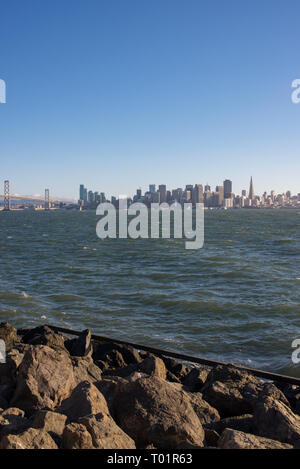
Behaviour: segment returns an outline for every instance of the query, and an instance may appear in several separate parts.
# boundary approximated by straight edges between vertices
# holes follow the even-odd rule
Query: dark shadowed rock
[[[282,402],[268,396],[264,401],[256,403],[253,419],[253,423],[257,434],[269,438],[289,443],[294,444],[300,441],[300,415],[294,414],[290,408]]]
[[[210,372],[210,369],[206,368],[193,368],[184,379],[183,384],[188,387],[189,387],[192,392],[197,392],[201,391],[202,388],[205,383],[208,376]]]
[[[53,433],[60,436],[63,432],[66,422],[67,416],[60,413],[45,410],[41,410],[36,413],[33,417],[32,427],[34,428],[41,429],[45,431],[50,433],[50,435]]]
[[[77,423],[83,424],[91,435],[94,447],[100,449],[136,449],[135,443],[113,420],[110,415],[100,414],[84,417],[79,419]]]
[[[164,356],[161,357],[168,371],[178,378],[182,383],[184,380],[190,372],[190,368],[189,368],[184,364],[175,360],[172,358]]]
[[[207,429],[205,429],[205,440],[206,446],[211,447],[217,447],[220,436],[215,430]]]
[[[89,381],[90,383],[94,383],[101,380],[102,374],[100,369],[93,361],[91,356],[87,356],[83,357],[71,357],[73,367],[74,381],[74,387],[76,387],[80,382],[85,381]]]
[[[0,363],[0,385],[8,385],[14,387],[16,383],[16,377],[18,368],[23,360],[24,354],[15,349],[12,349],[6,353],[6,363]]]
[[[17,330],[10,324],[6,322],[2,322],[1,324],[0,322],[0,339],[4,341],[5,343],[6,351],[12,349],[17,344],[21,341],[17,334]]]
[[[60,334],[55,332],[47,326],[39,326],[35,328],[28,330],[23,336],[23,343],[31,345],[45,345],[55,350],[61,350],[65,352],[67,351],[65,347],[65,343],[67,338]]]
[[[82,331],[80,335],[76,338],[66,341],[65,345],[69,352],[72,356],[87,356],[92,354],[91,332],[88,328],[87,330]]]
[[[235,430],[229,429],[225,429],[222,434],[218,442],[218,447],[222,449],[292,449],[292,445],[284,443],[270,439]]]
[[[205,427],[215,430],[220,434],[222,433],[225,428],[229,428],[247,433],[253,433],[253,415],[249,414],[244,415],[225,418],[218,421],[213,422]]]
[[[118,386],[113,405],[115,418],[117,422],[124,431],[141,446],[153,443],[158,448],[176,448],[179,442],[184,441],[188,441],[199,446],[203,446],[204,435],[204,431],[199,419],[192,406],[188,394],[178,387],[178,385],[170,383],[160,378],[154,376],[145,378],[136,378],[132,381],[126,384]]]
[[[0,441],[0,449],[58,449],[58,447],[54,441],[48,433],[43,431],[39,429],[29,428],[22,433],[17,435],[9,434],[2,437]]]
[[[300,414],[300,386],[290,384],[282,383],[276,383],[276,385],[283,393],[288,400],[292,408],[296,413]]]
[[[13,408],[9,408],[0,413],[0,437],[1,437],[7,434],[16,434],[21,432],[28,428],[30,424],[29,420],[24,417],[24,413],[21,409]]]
[[[81,424],[73,422],[67,425],[64,429],[62,440],[62,449],[96,449],[93,445],[92,438],[90,434],[87,430],[85,426]]]
[[[94,342],[93,345],[94,346],[93,357],[94,361],[98,361],[107,362],[108,368],[119,368],[125,365],[140,363],[142,360],[137,350],[130,346],[125,345],[112,342]],[[120,352],[117,355],[116,352]],[[122,358],[119,358],[121,354]]]
[[[52,410],[56,407],[69,395],[73,385],[73,369],[71,361],[67,353],[42,345],[30,346],[29,350],[25,353],[23,360],[19,368],[17,379],[17,386],[14,395],[10,404],[20,408],[31,414],[37,410],[44,408]]]
[[[92,414],[102,413],[108,416],[109,412],[108,407],[105,399],[103,395],[94,385],[87,381],[84,381],[77,386],[72,392],[69,398],[65,399],[62,404],[57,411],[67,416],[69,421],[73,421],[78,419],[78,418]]]

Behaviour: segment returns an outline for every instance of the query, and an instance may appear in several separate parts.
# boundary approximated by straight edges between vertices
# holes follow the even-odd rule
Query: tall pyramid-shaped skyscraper
[[[249,195],[249,199],[252,200],[254,199],[254,191],[253,184],[252,175],[251,177],[250,184]]]

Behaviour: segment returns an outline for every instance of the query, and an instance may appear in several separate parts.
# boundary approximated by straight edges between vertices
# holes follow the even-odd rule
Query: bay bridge
[[[45,198],[27,196],[19,195],[10,195],[10,183],[7,179],[4,182],[4,193],[2,196],[0,193],[0,200],[3,200],[3,210],[8,211],[11,209],[11,200],[16,201],[30,202],[42,204],[45,210],[50,210],[53,205],[60,204],[61,201],[55,200],[50,199],[50,193],[49,189],[45,189]]]

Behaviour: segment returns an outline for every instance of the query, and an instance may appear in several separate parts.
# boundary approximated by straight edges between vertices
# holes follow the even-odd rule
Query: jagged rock
[[[62,449],[96,449],[93,445],[92,438],[90,434],[87,430],[85,426],[81,424],[73,422],[67,425],[64,429],[62,440]]]
[[[21,409],[13,407],[9,407],[11,408],[8,408],[2,412],[1,411],[1,416],[8,416],[12,415],[16,416],[23,417],[25,416],[25,412]]]
[[[189,393],[188,396],[190,400],[192,406],[200,421],[202,425],[208,424],[219,421],[220,417],[219,412],[203,399],[201,393]]]
[[[72,356],[88,356],[92,354],[92,350],[93,348],[91,342],[91,332],[89,329],[82,331],[80,335],[76,338],[66,341],[65,345],[69,352]]]
[[[167,374],[166,368],[163,361],[158,357],[151,355],[143,360],[138,366],[137,371],[139,371],[148,375],[152,376],[156,376],[163,379],[166,379],[166,372]]]
[[[52,410],[60,404],[70,393],[74,381],[72,363],[67,353],[42,345],[30,346],[29,350],[25,353],[23,360],[19,368],[17,379],[17,387],[10,404],[19,407],[24,410],[30,415],[37,410],[44,408]]]
[[[92,437],[93,447],[100,449],[136,449],[135,443],[114,421],[109,415],[105,415],[102,413],[98,414],[80,418],[77,423],[83,424]]]
[[[202,388],[205,383],[210,372],[210,369],[206,368],[193,368],[184,379],[183,384],[188,387],[189,387],[192,392],[197,392],[201,391]]]
[[[83,357],[71,357],[73,367],[74,383],[75,388],[80,382],[85,381],[89,381],[90,383],[94,383],[101,380],[102,374],[100,368],[96,365],[94,363],[90,355]]]
[[[7,322],[4,322],[0,323],[0,339],[4,341],[6,350],[7,351],[13,348],[16,344],[20,342],[20,339],[17,334],[17,330],[10,324]]]
[[[264,386],[263,382],[252,375],[246,372],[232,366],[219,365],[210,372],[202,389],[203,398],[219,411],[221,417],[225,417],[241,415],[248,413],[252,413],[255,403],[259,400],[259,395],[263,390]]]
[[[102,393],[91,383],[87,381],[84,381],[77,386],[72,392],[69,398],[65,399],[62,404],[57,411],[67,416],[69,421],[73,421],[78,419],[78,418],[92,414],[102,413],[108,416],[109,412],[107,403]]]
[[[293,413],[291,409],[282,402],[268,396],[265,400],[257,403],[255,409],[253,419],[253,423],[257,434],[269,438],[289,443],[294,444],[300,441],[300,416]]]
[[[6,434],[14,434],[19,433],[23,431],[29,427],[30,423],[28,419],[24,418],[24,413],[21,409],[13,408],[9,408],[2,412],[1,411],[0,420],[0,437]]]
[[[172,375],[175,375],[182,383],[184,380],[190,372],[190,368],[189,368],[185,365],[169,357],[163,356],[161,357],[168,371],[172,373]]]
[[[178,443],[182,441],[188,441],[199,446],[203,446],[204,432],[202,425],[193,408],[187,393],[180,389],[178,389],[178,385],[170,383],[160,378],[154,376],[139,378],[125,384],[118,386],[113,404],[114,414],[119,425],[139,446],[143,446],[152,443],[158,448],[175,448]]]
[[[205,429],[205,440],[206,446],[211,447],[217,447],[220,436],[219,433],[214,430],[210,429]]]
[[[43,431],[39,429],[29,428],[22,433],[17,435],[11,434],[3,436],[0,441],[0,449],[58,449],[58,447],[54,441],[48,433]]]
[[[33,420],[32,427],[39,429],[42,429],[47,432],[51,434],[53,433],[60,436],[63,432],[66,422],[68,416],[56,412],[44,410],[41,410],[34,414]]]
[[[138,364],[129,364],[127,366],[115,369],[107,369],[102,372],[103,373],[103,377],[115,376],[119,377],[126,378],[130,375],[138,370]]]
[[[125,345],[113,342],[94,342],[93,358],[95,362],[99,360],[108,363],[109,368],[119,368],[122,366],[131,364],[136,364],[142,361],[141,357],[137,350],[130,346]],[[115,362],[116,356],[119,357],[119,355],[115,353],[118,352],[121,354],[122,358],[121,366],[119,360],[116,364]]]
[[[284,443],[270,439],[231,429],[225,429],[222,434],[218,442],[218,447],[224,449],[292,449],[292,445]]]
[[[31,345],[45,345],[55,350],[61,350],[66,352],[65,343],[67,338],[60,334],[55,332],[47,326],[39,326],[35,328],[28,330],[23,336],[23,343]]]
[[[206,428],[212,429],[216,431],[221,434],[225,428],[229,428],[247,433],[253,433],[253,415],[249,414],[244,414],[246,415],[225,418],[218,421],[213,422],[210,424],[206,425]]]
[[[95,363],[99,366],[101,370],[125,368],[127,365],[121,353],[117,350],[112,350],[112,351],[106,354],[104,358],[104,360],[96,360]]]

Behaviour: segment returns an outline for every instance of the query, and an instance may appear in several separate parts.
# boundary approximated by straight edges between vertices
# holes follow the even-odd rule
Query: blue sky
[[[112,194],[132,194],[138,186],[145,190],[149,183],[166,184],[171,188],[198,183],[217,185],[227,178],[232,179],[235,193],[248,186],[252,174],[257,194],[269,190],[300,192],[299,172],[300,168],[300,106],[291,102],[291,82],[300,76],[300,4],[298,0],[207,1],[197,0],[25,0],[1,0],[0,5],[0,77],[7,83],[7,104],[0,104],[0,194],[3,179],[10,179],[13,192],[23,194],[41,194],[49,186],[52,195],[77,198],[79,184],[84,183],[88,188]]]

